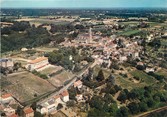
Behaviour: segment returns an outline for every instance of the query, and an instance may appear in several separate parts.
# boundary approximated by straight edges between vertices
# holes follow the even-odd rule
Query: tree
[[[63,106],[60,102],[57,107],[57,110],[61,109],[62,107],[63,109]]]
[[[88,74],[87,79],[88,81],[93,80],[93,69],[91,68],[88,69]]]
[[[103,108],[103,106],[104,102],[103,102],[101,97],[97,96],[93,96],[89,103],[90,105],[90,107],[95,108],[99,110],[102,110]]]
[[[108,81],[112,83],[114,86],[115,82],[115,78],[111,73],[107,80]]]
[[[154,100],[151,98],[150,97],[147,101],[147,106],[150,108],[154,106],[155,104]]]
[[[105,79],[104,76],[103,72],[104,71],[100,70],[97,77],[96,78],[97,81],[103,81]]]
[[[36,102],[32,102],[34,103],[31,105],[31,108],[35,111],[37,107],[37,106]]]
[[[114,99],[113,98],[110,94],[106,93],[104,96],[103,100],[107,103],[110,104],[111,103],[115,103]]]
[[[117,99],[122,102],[124,103],[126,101],[127,97],[126,93],[122,91],[118,97]]]
[[[73,101],[69,101],[66,103],[67,107],[74,107],[75,106],[75,102],[72,100]]]
[[[14,62],[13,70],[19,71],[18,70],[20,67],[21,69],[21,63],[16,62],[15,64]]]
[[[135,89],[131,90],[130,94],[129,92],[128,94],[128,99],[135,99],[139,97],[139,95],[138,95],[136,90]]]
[[[77,92],[76,88],[72,87],[68,90],[69,92],[69,98],[73,100],[75,100],[75,95],[76,97]]]
[[[22,108],[19,106],[18,106],[16,111],[16,115],[17,113],[20,117],[22,113]]]
[[[129,106],[127,106],[132,114],[136,114],[141,111],[140,110],[138,103],[134,102],[132,102],[127,105]]]
[[[117,104],[116,103],[112,103],[109,108],[109,112],[111,116],[115,116],[116,114],[117,109],[118,110]]]
[[[34,117],[44,117],[44,115],[43,115],[39,112],[35,111],[34,113]]]
[[[88,117],[110,117],[108,113],[104,112],[103,110],[99,110],[95,108],[94,109],[90,109],[90,111],[88,113]]]
[[[128,114],[128,109],[127,108],[123,106],[122,108],[121,106],[121,108],[117,110],[116,115],[116,117],[128,117],[129,113]]]
[[[140,102],[139,105],[140,111],[143,112],[147,111],[148,109],[148,107],[146,103],[142,102]]]

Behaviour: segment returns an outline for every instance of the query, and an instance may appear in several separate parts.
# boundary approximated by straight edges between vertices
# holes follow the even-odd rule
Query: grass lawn
[[[141,78],[143,81],[143,83],[150,85],[155,83],[156,82],[156,78],[155,80],[152,76],[148,75],[144,72],[139,70],[135,70],[135,71],[130,72],[132,76]]]
[[[122,76],[117,76],[115,80],[115,83],[119,85],[123,88],[131,90],[131,89],[141,87],[143,87],[147,85],[144,83],[135,83],[131,81],[127,78],[123,78]]]

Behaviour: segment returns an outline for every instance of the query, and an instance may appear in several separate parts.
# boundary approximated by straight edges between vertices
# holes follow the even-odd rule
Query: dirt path
[[[133,117],[145,117],[154,112],[160,112],[164,110],[167,110],[167,106],[163,106],[165,107],[161,107],[157,109],[156,109],[146,112],[143,113],[135,116]]]
[[[114,96],[115,97],[113,97],[116,101],[119,95],[120,95],[121,91],[118,91]]]

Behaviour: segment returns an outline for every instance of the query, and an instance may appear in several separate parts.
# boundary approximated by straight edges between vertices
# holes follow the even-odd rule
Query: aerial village
[[[73,22],[72,25],[85,25],[88,27],[83,31],[76,30],[68,32],[69,35],[79,32],[75,38],[71,39],[68,37],[62,38],[65,40],[54,46],[53,46],[56,41],[51,41],[45,48],[44,46],[31,48],[24,47],[19,50],[6,54],[0,59],[2,72],[2,84],[0,108],[1,108],[1,116],[8,117],[42,117],[40,116],[51,117],[62,117],[82,117],[80,110],[87,112],[91,110],[91,102],[95,95],[99,95],[105,98],[107,86],[117,91],[112,94],[112,98],[117,102],[117,108],[119,109],[123,106],[127,105],[131,103],[128,98],[123,101],[119,98],[124,88],[127,88],[129,92],[132,90],[131,86],[127,86],[129,83],[135,87],[140,87],[147,86],[147,82],[151,83],[159,81],[151,76],[152,82],[143,79],[140,77],[149,77],[148,73],[155,73],[160,70],[165,68],[159,66],[160,63],[149,60],[145,55],[149,56],[153,54],[153,50],[143,45],[143,43],[150,43],[156,38],[161,38],[166,39],[167,35],[166,31],[160,27],[142,28],[148,25],[148,18],[138,18],[134,17],[126,19],[127,18],[119,18],[107,18],[102,21],[85,18],[79,18],[80,21]],[[138,31],[143,30],[148,32],[146,39],[144,41],[142,35],[137,34],[132,36],[118,35],[117,33],[125,27],[125,24],[119,24],[125,21],[129,22],[134,21],[138,22]],[[110,29],[110,35],[103,35],[104,33],[100,31],[96,31],[97,27]],[[15,24],[5,22],[1,22],[1,28],[10,27]],[[144,75],[136,76],[135,72],[129,75],[129,72],[136,71],[141,70]],[[43,24],[41,28],[49,28],[48,24]],[[135,25],[130,23],[128,26],[133,29]],[[163,56],[156,59],[160,60],[165,60]],[[126,63],[132,64],[132,66],[125,67]],[[67,17],[78,21],[78,18]],[[61,51],[68,51],[66,52],[61,55]],[[146,53],[146,49],[149,49],[149,53]],[[26,32],[19,32],[19,34],[23,34]],[[167,47],[166,45],[163,45],[163,49]],[[119,85],[116,83],[123,83],[123,85]],[[101,78],[106,76],[105,80]],[[51,20],[53,18],[47,18]],[[95,26],[89,26],[90,24]],[[8,37],[5,34],[4,37]],[[64,56],[64,62],[62,59]],[[167,86],[164,83],[163,86]],[[120,80],[122,77],[123,81]]]

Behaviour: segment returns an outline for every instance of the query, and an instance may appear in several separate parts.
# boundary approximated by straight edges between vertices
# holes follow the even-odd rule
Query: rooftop
[[[10,94],[4,94],[0,97],[5,98],[12,97],[12,95]]]
[[[47,60],[49,58],[45,57],[42,57],[38,58],[29,62],[31,64],[37,63],[43,61],[43,60]]]
[[[64,91],[60,94],[64,97],[69,95],[68,91],[66,90]]]
[[[14,114],[13,114],[8,117],[18,117],[18,115]]]
[[[74,82],[74,87],[81,85],[82,85],[82,81],[81,80],[77,80],[79,81]]]
[[[34,112],[32,108],[25,108],[24,111],[25,114],[28,114]]]
[[[60,98],[60,97],[61,96],[57,95],[53,98],[57,99]]]

